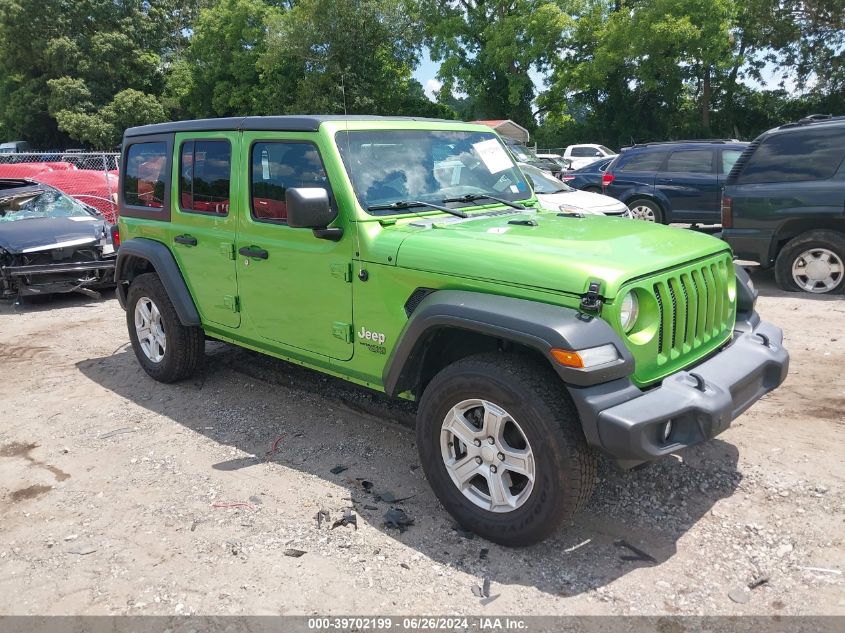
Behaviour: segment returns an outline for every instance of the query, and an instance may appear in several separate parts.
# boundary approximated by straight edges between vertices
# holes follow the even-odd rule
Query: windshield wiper
[[[410,200],[403,200],[387,204],[372,205],[367,207],[367,211],[392,210],[405,210],[410,208],[423,206],[432,208],[462,218],[468,218],[467,214],[459,210],[427,202]]]
[[[458,202],[465,203],[469,203],[484,199],[492,200],[518,210],[524,210],[527,208],[522,205],[500,198],[484,194],[468,194],[459,197],[447,198],[442,201],[444,203]]]

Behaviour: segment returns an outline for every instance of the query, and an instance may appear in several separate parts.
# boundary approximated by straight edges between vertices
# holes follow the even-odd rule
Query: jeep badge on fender
[[[184,121],[131,128],[124,134],[119,193],[120,244],[115,275],[133,350],[143,369],[156,380],[169,383],[191,376],[201,364],[207,337],[242,345],[394,396],[417,401],[417,445],[424,473],[444,507],[465,527],[495,542],[515,546],[544,540],[587,502],[595,485],[597,452],[602,451],[628,467],[710,439],[725,430],[734,418],[784,381],[789,364],[780,329],[757,316],[755,290],[723,241],[701,233],[625,219],[585,214],[569,215],[543,209],[506,146],[489,127],[459,122],[387,117],[281,116]]]

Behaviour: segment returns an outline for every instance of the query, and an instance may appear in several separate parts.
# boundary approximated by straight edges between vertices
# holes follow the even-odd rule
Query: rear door
[[[339,241],[317,238],[310,229],[288,227],[285,191],[293,187],[320,187],[326,189],[332,204],[336,204],[323,160],[324,153],[318,136],[308,133],[244,132],[241,163],[248,167],[242,175],[243,191],[243,210],[237,240],[238,284],[243,316],[249,327],[247,335],[301,350],[308,355],[319,355],[346,361],[353,356],[351,271],[353,234],[347,229]]]
[[[663,170],[655,176],[655,190],[668,201],[671,208],[669,221],[710,222],[718,223],[720,219],[720,188],[715,161],[715,148],[676,149],[670,154]]]
[[[238,132],[200,132],[175,134],[172,179],[171,247],[203,321],[230,327],[238,327],[240,323],[237,301],[236,265],[234,247],[238,215],[237,192],[239,171],[237,157],[240,149]]]

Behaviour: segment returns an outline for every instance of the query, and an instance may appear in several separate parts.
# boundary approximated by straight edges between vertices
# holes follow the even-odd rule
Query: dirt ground
[[[420,470],[409,421],[413,408],[315,373],[224,344],[210,344],[203,375],[178,385],[160,385],[143,374],[128,344],[124,315],[116,301],[63,296],[33,304],[0,306],[0,614],[845,614],[845,298],[783,294],[763,272],[753,275],[763,293],[758,306],[764,318],[783,326],[792,361],[788,382],[741,417],[719,439],[633,472],[623,472],[607,461],[600,466],[598,489],[586,511],[547,542],[527,549],[506,549],[460,531],[434,498]],[[383,516],[390,507],[401,507],[415,523],[403,532],[385,526]],[[650,556],[637,560],[619,541],[624,540]],[[351,511],[358,525],[332,525]],[[488,579],[489,597],[477,596]]]

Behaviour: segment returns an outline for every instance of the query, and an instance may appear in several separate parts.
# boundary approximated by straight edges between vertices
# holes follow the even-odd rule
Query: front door
[[[670,202],[673,221],[686,221],[720,222],[720,187],[716,171],[714,156],[715,152],[711,147],[703,149],[681,150],[672,152],[663,171],[655,178],[655,188],[662,193]]]
[[[242,164],[249,167],[243,175],[243,206],[237,239],[238,281],[242,315],[251,330],[246,335],[275,342],[313,354],[344,360],[352,358],[352,296],[351,267],[353,240],[349,230],[338,242],[316,238],[311,230],[288,227],[285,199],[286,189],[294,187],[321,187],[326,189],[332,204],[336,204],[316,136],[312,134],[257,132],[244,132],[242,140]]]
[[[230,327],[238,327],[240,320],[236,296],[237,290],[234,243],[239,213],[237,187],[239,173],[237,157],[240,150],[238,132],[216,132],[212,133],[181,133],[175,135],[172,186],[172,209],[170,229],[173,252],[204,323],[213,323]]]

